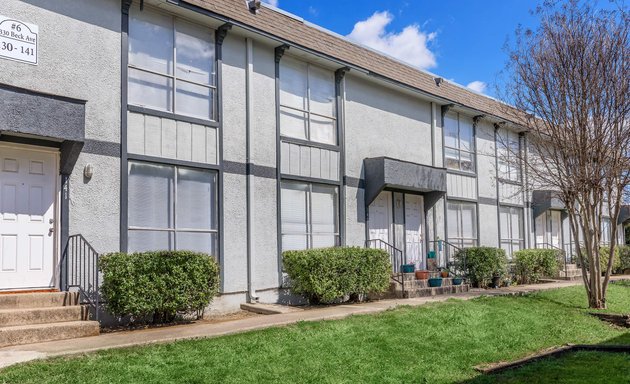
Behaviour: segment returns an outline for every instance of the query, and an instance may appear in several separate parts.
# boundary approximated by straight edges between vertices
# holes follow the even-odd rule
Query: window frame
[[[307,186],[305,213],[306,223],[305,221],[306,232],[285,232],[283,228],[282,204],[285,199],[280,198],[279,216],[281,245],[280,243],[281,252],[287,251],[284,248],[284,236],[305,236],[306,240],[306,249],[313,249],[313,237],[319,235],[328,235],[333,236],[335,240],[333,246],[340,246],[341,242],[341,236],[340,229],[341,225],[340,210],[340,186],[336,184],[321,183],[315,182],[291,179],[281,179],[279,188],[281,195],[285,184],[292,184],[296,185]],[[335,189],[334,202],[335,211],[332,213],[335,221],[335,232],[313,232],[313,200],[312,198],[314,186],[320,186]]]
[[[509,232],[509,236],[505,238],[501,224],[499,227],[500,248],[505,244],[509,247],[509,251],[506,251],[508,258],[512,258],[514,251],[514,245],[518,245],[521,251],[525,246],[524,217],[524,210],[522,207],[518,207],[503,205],[499,205],[499,215],[502,216],[503,210],[508,210],[508,216],[510,221],[507,224],[507,228]],[[520,238],[515,237],[512,230],[513,226],[513,215],[514,211],[517,211],[519,219],[519,226],[522,237]]]
[[[476,202],[456,200],[450,199],[446,201],[446,211],[447,217],[446,236],[448,242],[460,248],[467,248],[471,246],[474,247],[478,245],[479,232],[478,229],[478,205]],[[472,220],[474,227],[472,232],[473,232],[474,237],[471,238],[463,236],[463,226],[464,228],[462,209],[464,205],[468,205],[474,207],[474,216]],[[458,210],[457,236],[453,237],[449,232],[449,227],[448,223],[450,223],[449,214],[449,205],[454,204],[458,206]],[[472,245],[463,245],[467,243],[472,243]]]
[[[471,151],[462,148],[461,121],[462,115],[457,112],[451,112],[444,115],[445,120],[442,128],[444,133],[443,147],[444,149],[444,156],[443,163],[445,168],[450,171],[461,172],[467,174],[476,175],[477,171],[476,156],[476,128],[474,120],[471,125]],[[452,118],[457,124],[457,147],[450,146],[446,144],[446,119]],[[462,152],[471,156],[471,162],[472,170],[465,170],[462,166]],[[458,167],[456,168],[450,167],[446,159],[452,159],[457,161]],[[457,157],[447,156],[448,151],[457,151]]]
[[[217,122],[218,94],[217,82],[218,80],[218,61],[216,37],[213,29],[190,20],[151,8],[140,11],[139,9],[134,8],[130,9],[129,24],[129,40],[131,40],[131,34],[133,19],[132,12],[147,12],[170,18],[170,29],[173,38],[171,50],[172,58],[171,68],[172,74],[164,73],[137,65],[131,63],[131,44],[128,44],[127,51],[128,58],[127,63],[127,105],[148,110],[154,110],[174,116],[183,116],[209,122]],[[193,26],[197,28],[207,30],[214,53],[212,70],[209,83],[207,84],[196,81],[183,78],[178,75],[177,60],[177,23],[185,23]],[[170,102],[169,109],[164,109],[150,105],[133,103],[129,96],[130,82],[133,77],[130,73],[132,70],[166,79],[171,82],[170,88],[167,92],[170,96]],[[209,90],[211,101],[211,108],[209,116],[204,116],[186,113],[178,110],[177,105],[178,82],[200,87],[204,88]]]
[[[498,166],[497,173],[499,180],[514,183],[522,183],[523,178],[522,171],[522,161],[514,152],[516,151],[520,154],[522,150],[522,146],[520,134],[507,129],[502,128],[497,130],[497,134],[495,144],[497,147],[497,162]],[[510,148],[510,142],[516,142],[519,148]],[[505,166],[506,170],[504,173],[500,167]],[[512,136],[516,136],[516,140],[512,141]],[[517,177],[512,177],[514,173]],[[504,155],[504,160],[501,159]]]
[[[279,81],[278,110],[278,116],[281,117],[283,109],[286,109],[303,114],[306,125],[306,133],[305,138],[290,136],[283,134],[281,119],[278,121],[280,136],[281,140],[286,141],[296,140],[307,143],[310,145],[317,145],[338,147],[340,142],[337,120],[338,112],[336,99],[332,103],[333,112],[332,117],[311,111],[311,78],[310,74],[311,66],[323,71],[331,72],[331,76],[333,93],[333,98],[336,98],[334,73],[326,68],[312,64],[294,57],[286,57],[279,62],[279,70],[278,77]],[[307,66],[305,75],[306,85],[306,93],[305,97],[306,103],[306,109],[303,109],[288,105],[282,102],[282,83],[283,61],[285,64],[287,59]],[[334,143],[325,142],[312,140],[311,115],[330,120],[334,131]]]
[[[198,167],[162,162],[149,161],[133,159],[129,159],[127,167],[127,177],[130,176],[131,167],[134,163],[167,167],[171,168],[173,172],[172,187],[172,201],[169,207],[172,213],[172,218],[173,222],[172,227],[166,228],[143,226],[137,226],[127,225],[127,239],[131,231],[142,232],[164,232],[171,233],[173,237],[173,245],[172,250],[178,250],[177,243],[178,233],[203,233],[213,235],[214,249],[207,252],[218,261],[220,258],[220,233],[219,210],[219,170],[215,169]],[[199,172],[205,172],[214,176],[213,192],[214,198],[212,202],[213,217],[210,223],[214,222],[214,228],[205,229],[189,228],[184,227],[178,228],[177,208],[178,186],[178,170],[182,168],[193,170]],[[127,193],[127,204],[129,207],[130,195],[129,190]],[[131,213],[129,208],[127,211],[127,217],[128,223]]]

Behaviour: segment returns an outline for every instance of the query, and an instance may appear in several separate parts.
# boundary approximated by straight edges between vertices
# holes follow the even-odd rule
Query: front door
[[[369,205],[369,218],[368,222],[369,226],[369,240],[378,239],[390,244],[393,242],[390,238],[392,221],[392,194],[389,192],[381,192],[377,198]]]
[[[407,262],[416,264],[419,267],[424,268],[423,263],[424,260],[423,255],[423,235],[424,209],[423,197],[418,195],[405,194],[405,230],[406,254]]]
[[[54,229],[57,194],[58,166],[58,152],[0,144],[0,290],[48,288],[55,286],[55,236]]]
[[[548,210],[537,217],[535,222],[536,242],[536,246],[539,248],[562,248],[562,223],[561,212],[556,210]]]

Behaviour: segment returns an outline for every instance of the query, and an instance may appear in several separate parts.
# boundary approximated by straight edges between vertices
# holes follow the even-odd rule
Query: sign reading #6
[[[7,17],[0,15],[0,57],[27,63],[37,65],[38,26],[26,23]]]

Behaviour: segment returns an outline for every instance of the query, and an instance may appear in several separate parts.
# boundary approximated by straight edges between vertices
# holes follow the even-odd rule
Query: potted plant
[[[401,267],[401,272],[404,273],[414,273],[415,268],[415,264],[402,264]]]
[[[463,282],[463,278],[459,276],[454,276],[452,280],[452,285],[457,286],[462,284]]]
[[[450,272],[448,268],[443,268],[442,270],[441,268],[440,274],[442,278],[448,278]]]
[[[429,277],[429,271],[427,270],[417,270],[416,269],[415,274],[416,279],[421,280],[427,280]]]
[[[441,287],[443,279],[440,277],[434,277],[428,279],[428,283],[429,287]]]

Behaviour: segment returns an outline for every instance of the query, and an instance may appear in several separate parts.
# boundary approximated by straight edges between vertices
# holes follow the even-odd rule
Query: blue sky
[[[374,0],[267,0],[282,9],[344,36],[348,35],[355,40],[436,74],[489,95],[495,95],[495,84],[500,82],[497,77],[507,61],[507,56],[504,47],[507,38],[513,39],[515,29],[520,24],[526,27],[535,27],[537,18],[529,13],[538,2],[530,0],[442,0],[434,1],[402,0],[379,1]]]

